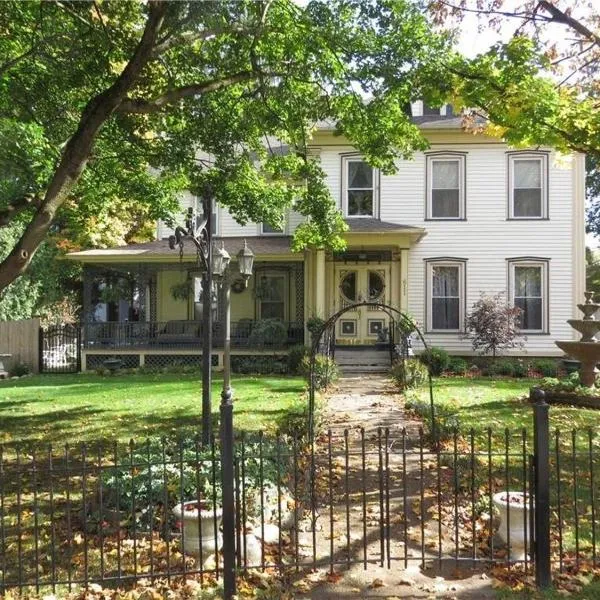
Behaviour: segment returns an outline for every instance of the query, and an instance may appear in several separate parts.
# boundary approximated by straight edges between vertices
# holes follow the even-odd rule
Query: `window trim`
[[[445,334],[450,334],[463,333],[466,313],[466,287],[467,276],[466,271],[467,259],[454,257],[436,257],[434,258],[425,259],[425,329],[426,333]],[[433,299],[432,292],[433,286],[432,282],[433,270],[437,266],[451,266],[459,268],[459,329],[435,329],[432,327],[433,319],[432,311]]]
[[[467,221],[466,214],[466,153],[447,151],[441,152],[431,152],[426,154],[426,171],[425,175],[426,181],[426,202],[425,221]],[[459,217],[433,217],[433,189],[432,185],[433,181],[433,164],[436,160],[443,161],[455,160],[459,162]]]
[[[288,217],[286,213],[283,218],[283,226],[281,231],[271,232],[265,232],[264,227],[265,223],[261,221],[258,225],[258,234],[262,236],[284,236],[288,235],[287,229],[288,225]]]
[[[530,220],[538,221],[543,220],[549,220],[549,175],[548,162],[549,153],[545,151],[529,151],[508,152],[507,180],[508,196],[507,220],[527,221]],[[520,217],[514,215],[514,164],[520,160],[539,160],[541,167],[541,172],[540,176],[541,186],[541,215]]]
[[[550,259],[538,257],[516,257],[507,259],[507,266],[508,270],[507,274],[508,282],[508,301],[513,308],[515,305],[514,299],[515,285],[515,267],[540,267],[542,271],[542,329],[519,329],[519,334],[530,335],[547,335],[550,333],[549,328],[549,297],[550,293],[549,278],[549,267]]]
[[[379,219],[379,213],[380,177],[380,173],[378,169],[371,167],[373,175],[373,209],[371,215],[350,215],[348,212],[348,164],[352,162],[364,162],[368,164],[362,155],[358,154],[347,154],[341,156],[341,201],[340,203],[342,212],[345,218],[352,219],[371,218]]]
[[[257,286],[260,285],[260,277],[279,277],[283,278],[284,286],[282,304],[283,302],[283,321],[285,322],[289,321],[290,309],[290,276],[288,271],[279,269],[261,269],[254,273],[255,281],[255,285],[256,311],[257,319],[269,318],[262,316],[262,305],[263,301],[261,296],[257,292]]]

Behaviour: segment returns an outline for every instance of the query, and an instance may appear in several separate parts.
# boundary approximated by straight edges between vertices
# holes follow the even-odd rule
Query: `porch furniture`
[[[5,368],[3,361],[12,357],[12,354],[4,353],[5,354],[0,354],[0,379],[8,378],[9,374],[7,370]]]

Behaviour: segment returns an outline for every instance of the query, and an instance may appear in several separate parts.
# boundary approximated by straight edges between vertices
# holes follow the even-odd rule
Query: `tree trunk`
[[[129,62],[112,86],[90,100],[83,112],[77,129],[67,144],[61,159],[50,181],[42,201],[21,237],[9,255],[0,265],[0,293],[21,274],[26,270],[40,244],[44,239],[55,217],[57,211],[73,189],[85,168],[98,133],[104,124],[118,107],[137,80],[141,72],[151,57],[166,11],[166,3],[154,1],[150,3],[150,11],[143,34]]]

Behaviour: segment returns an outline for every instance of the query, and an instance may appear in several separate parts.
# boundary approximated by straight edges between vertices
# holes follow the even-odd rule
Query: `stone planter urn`
[[[200,558],[200,547],[202,551],[202,557],[204,561],[208,557],[214,555],[216,550],[220,549],[222,545],[222,537],[220,531],[222,516],[222,508],[217,505],[216,509],[210,502],[199,502],[195,500],[180,504],[174,507],[172,512],[181,525],[183,532],[183,551],[189,555]],[[215,526],[217,537],[215,541]]]
[[[525,560],[525,540],[527,539],[529,546],[531,542],[529,534],[530,530],[529,497],[522,492],[516,491],[503,491],[493,495],[493,503],[498,511],[500,523],[499,522],[498,534],[504,543],[510,544],[510,558],[514,560]]]

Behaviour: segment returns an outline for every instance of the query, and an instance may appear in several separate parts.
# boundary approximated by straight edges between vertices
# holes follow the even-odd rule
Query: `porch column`
[[[316,251],[316,263],[314,285],[315,283],[315,310],[316,316],[324,319],[327,318],[326,311],[326,296],[325,273],[325,252],[322,248]]]
[[[409,249],[401,249],[400,272],[400,300],[399,305],[401,311],[407,313],[408,311],[408,265]]]

